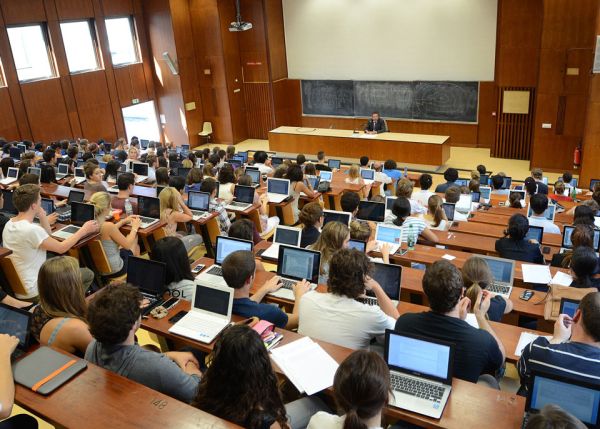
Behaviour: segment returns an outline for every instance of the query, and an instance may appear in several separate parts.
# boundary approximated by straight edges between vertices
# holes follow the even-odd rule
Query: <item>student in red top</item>
[[[557,181],[554,185],[554,193],[549,195],[549,198],[556,201],[572,201],[572,199],[568,194],[567,189],[564,182],[562,181]]]

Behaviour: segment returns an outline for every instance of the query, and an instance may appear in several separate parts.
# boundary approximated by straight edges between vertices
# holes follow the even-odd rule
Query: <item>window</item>
[[[135,33],[134,25],[132,17],[121,17],[117,18],[106,19],[106,28],[111,56],[113,65],[117,66],[139,62],[138,46]]]
[[[33,25],[13,27],[7,28],[10,43],[19,80],[22,82],[26,81],[51,78],[55,76],[52,58],[51,58],[46,29],[44,25],[38,24]]]
[[[0,61],[0,87],[6,87],[7,85],[5,77],[4,69],[1,60]]]
[[[70,72],[74,73],[99,69],[99,60],[95,35],[91,21],[62,22],[60,26]]]

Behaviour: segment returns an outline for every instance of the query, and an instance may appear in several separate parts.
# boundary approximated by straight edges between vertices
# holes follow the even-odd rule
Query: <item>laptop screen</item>
[[[76,167],[75,172],[75,176],[78,177],[85,177],[85,175],[84,171],[82,167]]]
[[[28,167],[27,173],[29,174],[33,174],[39,176],[41,175],[41,168],[35,167]]]
[[[188,174],[191,169],[191,168],[178,167],[177,170],[177,176],[186,178]]]
[[[147,149],[149,144],[149,140],[145,139],[141,139],[140,142],[141,148],[145,150],[146,149]]]
[[[248,186],[236,185],[234,191],[234,196],[236,201],[244,203],[253,203],[254,199],[254,195],[255,189],[254,187]]]
[[[480,187],[480,190],[481,198],[485,200],[489,200],[490,198],[491,192],[491,188],[489,187]]]
[[[196,291],[194,297],[194,308],[201,310],[226,316],[228,315],[229,307],[229,299],[231,293],[225,290],[215,288],[201,285],[196,285]]]
[[[21,150],[17,147],[12,147],[9,149],[9,153],[10,157],[16,160],[19,160],[21,156]]]
[[[338,211],[324,210],[323,213],[324,218],[323,225],[327,224],[329,222],[333,221],[337,221],[342,223],[346,225],[350,224],[351,217],[351,213],[341,212]]]
[[[341,161],[339,160],[333,159],[329,159],[328,162],[328,166],[331,168],[340,169],[341,163]]]
[[[497,259],[487,258],[482,256],[488,266],[495,281],[503,283],[510,283],[512,276],[514,268],[514,261],[508,260]]]
[[[440,344],[436,342],[431,342],[424,339],[418,339],[397,334],[389,330],[386,333],[385,358],[388,366],[392,369],[418,376],[422,376],[451,382],[451,364],[452,346],[445,344]]]
[[[469,179],[464,179],[458,178],[454,183],[458,186],[463,186],[468,187]]]
[[[272,179],[268,178],[267,181],[268,193],[273,193],[285,195],[289,195],[289,181],[285,180]]]
[[[229,160],[232,161],[238,161],[242,164],[245,163],[244,157],[239,155],[235,155]]]
[[[7,177],[10,178],[17,178],[18,176],[18,168],[9,167],[7,173]]]
[[[320,264],[320,252],[283,245],[279,247],[279,253],[277,271],[277,275],[298,280],[305,279],[313,283],[318,283]]]
[[[321,171],[320,174],[320,180],[323,181],[331,182],[333,173],[329,171]]]
[[[381,242],[385,242],[395,244],[401,243],[402,229],[398,227],[387,226],[383,224],[378,224],[376,231],[376,240]]]
[[[131,256],[128,258],[127,269],[127,282],[137,287],[144,292],[156,296],[163,293],[166,288],[166,264],[161,262]]]
[[[581,301],[565,298],[561,298],[560,305],[560,314],[566,314],[573,318],[579,306],[580,302]]]
[[[73,202],[71,205],[71,222],[76,225],[81,226],[86,222],[94,219],[94,204],[89,204],[77,202]]]
[[[600,183],[600,179],[591,179],[590,182],[589,190],[592,191],[594,191],[594,187],[595,187],[597,183]],[[11,156],[12,158],[12,153]]]
[[[144,176],[148,176],[148,164],[140,163],[133,163],[133,173],[139,175]]]
[[[253,184],[259,184],[261,175],[259,170],[250,169],[246,168],[246,174],[250,176]]]
[[[555,205],[549,204],[547,209],[546,210],[543,215],[547,220],[554,221],[554,217]],[[529,205],[528,210],[528,217],[530,217],[534,215],[531,205]]]
[[[385,204],[371,201],[360,201],[359,203],[358,212],[356,217],[359,219],[376,222],[383,222],[385,217]]]
[[[393,208],[393,206],[397,198],[398,197],[386,197],[386,210],[387,210],[391,211]]]
[[[46,213],[47,214],[52,214],[54,211],[54,203],[52,199],[44,198],[42,198],[41,201],[41,205],[44,210]]]
[[[235,156],[238,157],[240,157],[245,164],[248,160],[248,152],[246,151],[239,151],[241,152],[236,152]]]
[[[14,206],[12,200],[13,195],[12,191],[6,189],[2,189],[3,203],[2,211],[7,212],[5,213],[17,214],[18,212],[16,208]]]
[[[539,411],[546,405],[550,404],[557,405],[566,411],[570,413],[587,425],[595,426],[598,422],[600,399],[600,391],[599,389],[556,379],[540,375],[534,375],[533,384],[530,393],[528,411]]]
[[[320,177],[318,176],[306,176],[306,178],[313,190],[316,190],[318,187],[320,181]]]
[[[271,162],[273,167],[275,167],[275,168],[283,163],[283,158],[281,157],[271,157]]]
[[[229,163],[232,167],[235,170],[240,167],[244,163],[240,160],[235,159],[231,159],[226,163]]]
[[[160,199],[152,197],[138,196],[137,200],[138,204],[138,211],[139,215],[156,219],[160,219]]]
[[[236,239],[228,237],[218,236],[216,243],[216,251],[215,264],[221,265],[226,257],[230,254],[236,251],[243,250],[248,251],[252,251],[253,247],[253,243],[250,241]]]
[[[375,171],[370,169],[362,169],[360,170],[361,176],[362,178],[368,180],[374,180],[374,175]]]
[[[542,243],[543,233],[543,227],[531,226],[530,225],[527,234],[525,238],[527,240],[535,240],[539,243]]]
[[[348,248],[357,250],[364,253],[366,250],[366,242],[358,240],[350,239],[348,243]]]
[[[503,180],[503,184],[501,189],[510,189],[512,182],[512,178],[510,177],[504,177]]]
[[[0,333],[11,335],[19,339],[19,348],[24,349],[27,347],[28,343],[29,330],[30,326],[31,313],[26,312],[4,304],[0,304]]]
[[[197,210],[208,211],[209,207],[210,198],[210,194],[204,192],[188,191],[188,207],[192,209]]]
[[[451,203],[443,203],[443,205],[442,206],[448,220],[448,221],[452,221],[454,220],[455,208],[455,204]]]
[[[298,246],[301,233],[301,229],[297,229],[277,227],[275,231],[274,238],[274,243],[284,244],[294,246]]]
[[[67,164],[58,164],[57,169],[58,167],[58,173],[61,174],[68,174],[69,172],[69,165]]]
[[[472,192],[471,195],[471,201],[475,203],[479,203],[481,195],[481,193],[479,192]]]
[[[379,283],[388,297],[393,300],[399,300],[401,280],[401,274],[402,268],[400,265],[379,263],[374,263],[374,268],[371,277]],[[372,296],[376,296],[372,291],[368,291],[366,295]]]
[[[485,174],[481,174],[480,177],[480,185],[488,185],[489,179],[489,175]]]
[[[85,193],[81,191],[70,190],[68,197],[68,203],[69,205],[73,203],[74,202],[83,202],[85,197]]]
[[[571,237],[575,227],[566,225],[564,226],[562,247],[567,248],[572,248],[573,246]],[[594,228],[593,246],[594,250],[598,250],[598,246],[600,245],[600,230]]]

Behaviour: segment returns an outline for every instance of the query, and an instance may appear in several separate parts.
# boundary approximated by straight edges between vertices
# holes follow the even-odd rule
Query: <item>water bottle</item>
[[[574,201],[576,200],[577,192],[575,185],[574,187],[573,185],[571,193],[571,197],[573,200]]]
[[[127,198],[124,203],[124,206],[127,217],[133,214],[133,208],[129,198]]]
[[[409,225],[408,237],[407,238],[408,250],[413,250],[415,249],[416,237],[414,231],[412,223],[411,225]]]

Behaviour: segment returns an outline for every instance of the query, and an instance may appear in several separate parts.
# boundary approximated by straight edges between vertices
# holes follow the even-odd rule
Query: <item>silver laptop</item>
[[[134,162],[133,164],[132,162],[132,168],[133,172],[136,176],[135,178],[135,182],[138,183],[145,181],[148,178],[149,164],[145,163]]]
[[[235,290],[226,286],[203,283],[196,285],[193,297],[191,310],[170,328],[168,332],[183,336],[207,344],[212,342],[220,332],[224,330],[231,322],[232,307],[234,291]]]
[[[249,186],[235,185],[234,192],[234,200],[224,208],[227,210],[242,211],[246,210],[251,207],[252,207],[254,199],[255,189],[253,186]]]
[[[75,179],[75,184],[79,184],[83,183],[86,179],[83,167],[76,167],[75,170],[75,174],[74,181]]]
[[[323,210],[324,221],[323,222],[323,226],[332,221],[337,221],[349,226],[352,218],[352,214],[347,212],[331,210]]]
[[[272,295],[292,301],[296,300],[292,288],[299,280],[308,280],[311,284],[310,289],[314,290],[318,284],[320,268],[321,253],[317,251],[294,247],[283,244],[279,246],[279,252],[277,270],[277,275],[280,276],[283,286],[276,291],[269,294]]]
[[[60,240],[66,240],[79,231],[80,227],[78,226],[73,225],[70,225],[66,226],[61,229],[55,231],[50,235],[53,237]]]
[[[556,206],[552,204],[549,204],[543,215],[546,219],[552,222],[554,222],[556,210]],[[534,216],[534,214],[531,206],[529,203],[527,211],[527,216],[528,218]]]
[[[197,221],[206,217],[210,216],[210,212],[209,208],[210,204],[210,194],[205,192],[189,191],[188,196],[187,204],[190,209],[192,213],[193,220]]]
[[[7,172],[7,176],[4,179],[0,180],[0,184],[5,185],[9,185],[17,181],[19,169],[14,167],[9,167]]]
[[[397,252],[401,245],[403,237],[402,232],[402,228],[395,226],[381,223],[376,225],[376,230],[375,239],[377,242],[379,248],[386,243],[390,245],[390,254],[393,254]]]
[[[402,266],[400,265],[375,262],[373,265],[373,269],[371,276],[382,288],[386,294],[391,300],[394,306],[398,306],[400,295]],[[359,298],[360,301],[370,305],[378,305],[378,301],[375,295],[372,291],[367,291],[366,296]]]
[[[59,180],[64,178],[70,175],[69,169],[69,165],[67,164],[62,163],[57,165],[56,179]]]
[[[137,196],[138,210],[138,214],[140,218],[141,222],[140,228],[142,229],[147,228],[159,222],[160,218],[160,201],[158,198],[143,196]]]
[[[514,280],[515,264],[516,264],[514,260],[507,259],[483,255],[477,255],[481,258],[485,260],[491,272],[493,279],[493,283],[485,288],[487,290],[508,299],[510,296],[513,286]]]
[[[333,173],[330,171],[320,171],[319,173],[320,181],[323,182],[329,182],[329,184],[332,180]]]
[[[361,177],[366,185],[371,185],[374,181],[374,177],[375,171],[371,169],[360,169],[360,173]]]
[[[389,404],[395,407],[438,419],[440,418],[447,403],[452,387],[452,368],[454,353],[454,345],[449,343],[422,337],[402,335],[390,330],[386,330],[385,347],[385,359],[390,370],[390,377],[392,392]]]
[[[279,255],[279,248],[281,244],[298,247],[300,246],[302,229],[298,228],[279,225],[276,228],[274,233],[273,244],[261,254],[262,258],[277,260]]]
[[[290,186],[290,181],[286,179],[267,178],[267,191],[268,201],[272,203],[280,203],[285,200],[289,196]]]
[[[261,175],[260,171],[257,169],[253,169],[249,167],[245,167],[245,174],[249,175],[251,177],[252,181],[252,186],[256,188],[260,187],[260,183]]]
[[[491,193],[491,187],[487,186],[480,186],[480,189],[479,187],[481,201],[486,204],[488,204],[490,199]]]
[[[37,176],[38,178],[38,184],[40,183],[41,175],[41,168],[37,167],[28,167],[27,172],[28,174],[32,174]]]
[[[571,238],[572,234],[575,229],[575,226],[565,225],[563,230],[562,241],[560,252],[561,253],[568,251],[573,250],[573,244]],[[600,229],[594,228],[593,246],[594,252],[600,252]]]
[[[222,236],[217,236],[216,241],[216,249],[214,265],[200,274],[197,278],[200,282],[206,282],[219,285],[227,286],[225,279],[223,278],[222,265],[223,262],[228,255],[236,251],[242,250],[249,251],[253,251],[253,242],[251,241]]]

